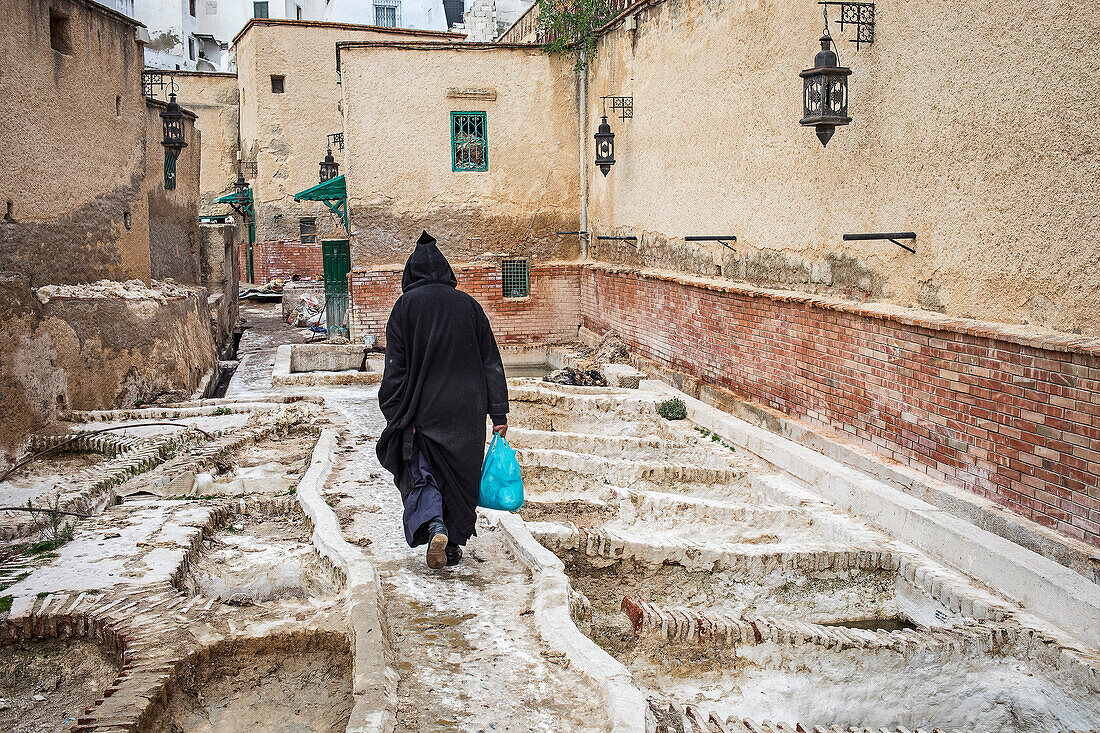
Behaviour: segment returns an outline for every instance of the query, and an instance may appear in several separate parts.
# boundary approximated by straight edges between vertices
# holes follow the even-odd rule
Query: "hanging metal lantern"
[[[615,162],[614,155],[614,135],[607,121],[607,116],[603,114],[602,121],[595,134],[596,148],[596,162],[604,176],[607,176],[612,166]]]
[[[837,54],[832,49],[832,40],[827,31],[820,39],[821,49],[815,57],[813,68],[802,71],[800,75],[804,81],[804,110],[800,125],[815,127],[817,135],[823,146],[827,145],[837,127],[849,124],[852,120],[848,115],[848,85],[847,78],[851,73],[851,69],[839,66]]]
[[[250,187],[243,174],[243,169],[238,169],[238,177],[234,185],[235,194],[237,199],[246,199]]]
[[[323,183],[336,177],[339,175],[339,163],[334,158],[330,147],[326,156],[320,164],[320,182]]]
[[[176,100],[176,94],[172,92],[166,109],[160,113],[163,124],[163,137],[162,144],[172,157],[176,158],[187,144],[185,137],[184,114]]]

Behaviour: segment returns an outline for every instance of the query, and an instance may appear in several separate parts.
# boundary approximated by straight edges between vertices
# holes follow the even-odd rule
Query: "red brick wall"
[[[613,327],[642,356],[808,422],[834,429],[886,456],[966,488],[1039,523],[1094,544],[1100,544],[1100,340],[1081,337],[1044,337],[1015,326],[1003,327],[876,304],[859,305],[808,295],[775,292],[600,266],[584,267],[581,283],[583,325],[599,333]]]
[[[323,269],[321,244],[303,244],[297,241],[264,241],[255,243],[253,250],[254,284],[262,285],[275,278],[290,279],[292,275],[297,274],[303,278],[323,279]],[[239,258],[239,271],[242,282],[247,278],[247,244],[240,249]]]
[[[532,264],[530,272],[530,297],[521,299],[506,299],[502,297],[501,271],[499,263],[473,263],[454,266],[460,289],[475,297],[485,310],[499,343],[526,343],[577,338],[580,321],[580,268],[574,264]],[[350,275],[351,313],[350,321],[353,335],[375,333],[380,346],[384,344],[384,330],[392,306],[400,294],[401,265],[369,269],[354,269]]]

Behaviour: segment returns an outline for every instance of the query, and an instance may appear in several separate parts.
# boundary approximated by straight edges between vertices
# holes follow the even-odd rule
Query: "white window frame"
[[[401,4],[400,0],[374,0],[373,4],[375,12],[375,25],[385,27],[401,27]],[[393,26],[379,21],[379,11],[388,11],[392,9],[393,13]]]

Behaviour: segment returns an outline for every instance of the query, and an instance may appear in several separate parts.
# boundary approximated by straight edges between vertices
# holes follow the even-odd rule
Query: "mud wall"
[[[532,263],[530,267],[530,296],[526,298],[503,298],[500,263],[493,257],[484,260],[454,265],[459,289],[473,296],[484,307],[498,343],[531,343],[577,339],[580,322],[580,268],[574,263]],[[374,334],[378,345],[385,346],[385,328],[391,309],[401,293],[402,266],[395,265],[365,269],[355,269],[348,275],[351,300],[349,319],[352,337]]]
[[[300,218],[316,218],[318,239],[344,237],[342,221],[318,201],[294,202],[293,195],[319,183],[319,163],[326,156],[328,134],[342,132],[341,90],[336,65],[336,43],[343,40],[393,38],[423,38],[439,41],[461,38],[453,34],[411,31],[392,31],[350,24],[277,20],[252,20],[235,40],[240,98],[240,136],[244,159],[257,161],[258,175],[252,186],[257,211],[256,242],[298,240]],[[283,93],[273,93],[271,76],[283,77]],[[343,163],[341,150],[332,151],[337,160]]]
[[[26,278],[8,273],[0,275],[0,311],[6,314],[0,325],[0,465],[18,451],[26,435],[43,426],[62,409],[104,409],[151,401],[162,395],[190,396],[215,361],[205,290],[198,289],[193,296],[182,298],[129,300],[102,297],[74,299],[56,298],[43,305],[35,298]]]
[[[456,260],[471,259],[483,253],[527,255],[538,260],[567,260],[579,255],[578,236],[555,234],[579,229],[577,108],[574,79],[569,62],[529,46],[363,43],[340,48],[346,122],[346,175],[353,226],[352,261],[354,266],[403,262],[421,230],[426,228]],[[451,111],[486,111],[489,169],[484,172],[453,171],[452,166]]]
[[[5,32],[0,35],[0,117],[6,142],[0,150],[0,269],[25,273],[35,284],[84,282],[104,278],[150,278],[147,198],[141,187],[146,165],[145,150],[146,108],[141,94],[142,46],[135,41],[135,22],[93,3],[71,0],[0,0],[0,16],[5,20]],[[50,12],[66,30],[56,51],[51,45]]]
[[[200,155],[199,212],[204,215],[232,213],[226,205],[213,205],[215,199],[233,192],[233,184],[237,176],[237,165],[239,110],[239,92],[236,74],[205,72],[176,72],[171,76],[179,87],[177,98],[181,105],[197,115],[195,124],[203,141]]]
[[[200,280],[199,216],[200,165],[202,141],[195,123],[195,115],[188,110],[184,123],[187,146],[182,149],[176,161],[176,183],[174,189],[165,189],[163,133],[163,122],[159,115],[167,104],[147,99],[147,168],[144,180],[144,189],[148,198],[150,265],[153,279],[172,278],[181,283],[196,284]]]
[[[582,325],[598,333],[615,328],[638,355],[711,386],[841,434],[843,438],[980,495],[1041,524],[1100,546],[1100,339],[1059,334],[1050,330],[960,319],[883,304],[857,304],[839,298],[769,290],[664,272],[595,265],[584,268],[581,283]]]
[[[1100,127],[1095,78],[1100,55],[1100,11],[1088,0],[1053,4],[1032,0],[944,5],[932,0],[878,0],[874,44],[855,50],[852,26],[841,30],[830,13],[842,64],[850,66],[850,126],[839,128],[826,150],[810,128],[801,128],[801,70],[812,66],[823,24],[820,6],[798,2],[667,0],[638,11],[636,32],[619,24],[603,36],[588,81],[589,220],[596,234],[631,234],[640,237],[638,250],[621,242],[593,242],[592,255],[602,261],[678,270],[763,285],[868,298],[961,316],[1100,333],[1100,250],[1085,241],[1100,229],[1100,154],[1091,143]],[[606,179],[591,164],[602,95],[632,95],[635,117],[625,122],[611,116],[617,162]],[[842,242],[842,233],[916,231],[916,255],[886,241]],[[685,243],[684,235],[736,234],[736,253],[715,242]]]

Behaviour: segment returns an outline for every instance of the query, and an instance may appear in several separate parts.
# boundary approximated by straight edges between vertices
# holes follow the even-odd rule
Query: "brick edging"
[[[874,302],[857,303],[837,297],[756,287],[723,280],[681,274],[665,270],[637,268],[599,263],[585,263],[579,266],[590,271],[619,275],[630,275],[645,279],[659,280],[686,286],[753,297],[760,297],[779,302],[798,303],[823,309],[890,321],[932,331],[948,331],[980,338],[999,340],[1041,350],[1049,350],[1100,357],[1100,337],[1068,334],[1048,329],[1031,328],[980,320],[956,318],[927,311],[910,309],[888,303]],[[1095,378],[1100,379],[1099,369]]]

